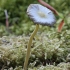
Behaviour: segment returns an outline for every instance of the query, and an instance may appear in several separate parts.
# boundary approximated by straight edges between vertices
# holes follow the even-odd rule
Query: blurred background
[[[26,11],[28,6],[31,4],[36,3],[40,3],[36,0],[0,0],[0,36],[7,35],[9,35],[9,33],[12,34],[19,35],[24,34],[28,34],[33,31],[34,28],[33,23],[29,18],[27,15]],[[66,15],[66,18],[70,16],[70,11],[69,13],[70,9],[70,0],[43,0],[52,6],[59,12],[64,15]],[[7,31],[6,27],[6,21],[5,10],[7,10],[8,15],[9,27]],[[61,18],[57,17],[57,21],[61,20],[59,19]],[[66,24],[67,26],[68,29],[70,26],[67,25],[70,23]],[[58,25],[57,23],[56,25]],[[45,29],[44,27],[43,29]]]

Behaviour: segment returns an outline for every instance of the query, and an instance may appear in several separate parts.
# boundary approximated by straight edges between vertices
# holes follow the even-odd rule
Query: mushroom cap
[[[27,9],[27,13],[31,20],[34,20],[32,21],[36,24],[39,24],[44,25],[53,26],[54,23],[56,23],[56,19],[52,11],[45,7],[39,4],[30,4],[28,8]]]

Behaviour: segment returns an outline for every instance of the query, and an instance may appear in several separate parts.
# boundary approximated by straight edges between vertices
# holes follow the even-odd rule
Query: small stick
[[[9,30],[9,26],[8,15],[7,10],[4,10],[6,19],[6,26],[8,32]]]

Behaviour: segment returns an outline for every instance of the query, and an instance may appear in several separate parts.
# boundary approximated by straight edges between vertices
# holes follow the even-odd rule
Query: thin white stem
[[[37,25],[36,23],[36,28],[35,29],[30,37],[27,48],[26,58],[25,59],[24,66],[24,70],[27,70],[27,67],[30,55],[31,47],[32,42],[33,38],[37,32],[39,27],[38,23]]]

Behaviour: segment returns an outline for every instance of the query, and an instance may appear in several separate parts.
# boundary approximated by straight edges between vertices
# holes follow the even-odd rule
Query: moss
[[[67,48],[70,48],[69,44],[70,45],[67,41],[66,43],[67,39],[69,42],[69,37],[68,39],[69,34],[67,34],[68,29],[67,31],[66,29],[66,31],[64,31],[60,34],[57,33],[53,31],[51,32],[52,31],[48,31],[46,34],[46,31],[42,32],[43,33],[38,32],[36,36],[34,37],[31,50],[31,56],[29,62],[29,67],[33,67],[37,66],[36,67],[40,65],[44,65],[43,67],[47,65],[45,64],[57,65],[62,62],[69,62],[67,58],[69,58],[68,55],[70,52],[70,50]],[[9,35],[11,36],[4,36],[0,38],[0,57],[1,65],[5,64],[5,66],[10,68],[11,67],[15,68],[17,65],[17,67],[19,66],[23,67],[23,65],[26,53],[28,40],[29,40],[29,36],[24,35],[20,36],[16,36],[12,35],[13,36]],[[60,70],[62,69],[58,69],[56,70]],[[55,66],[54,68],[56,68]]]

